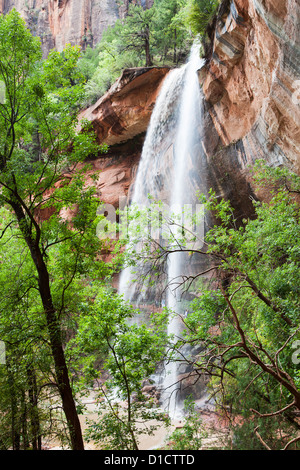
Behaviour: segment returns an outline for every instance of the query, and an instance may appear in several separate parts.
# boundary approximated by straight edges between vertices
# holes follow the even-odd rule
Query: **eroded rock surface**
[[[100,1],[92,0],[0,0],[0,13],[8,13],[13,7],[22,15],[31,30],[33,34],[41,38],[42,46],[45,56],[53,48],[61,52],[66,44],[79,45],[84,49],[89,45],[93,46],[98,43],[102,36],[103,32],[109,25],[113,25],[122,13],[124,13],[116,0],[102,0]]]
[[[125,0],[121,2],[117,0],[0,0],[0,14],[7,14],[13,7],[22,15],[31,30],[33,34],[41,38],[43,52],[45,56],[54,48],[59,51],[62,51],[66,44],[79,45],[84,49],[88,46],[94,47],[100,40],[104,31],[110,26],[115,24],[117,18],[123,18],[127,15],[129,5],[133,0]],[[141,0],[144,7],[149,8],[153,5],[153,0]]]
[[[92,123],[96,133],[99,143],[105,143],[109,145],[113,145],[128,141],[140,134],[146,131],[159,90],[160,84],[170,69],[167,67],[156,67],[152,68],[136,68],[124,70],[121,76],[106,94],[102,97],[92,106],[83,111],[79,117],[81,120],[86,119]]]
[[[254,194],[248,169],[258,159],[263,159],[271,165],[283,165],[300,174],[300,48],[300,6],[298,0],[226,0],[222,4],[213,39],[211,55],[206,64],[199,72],[199,78],[206,100],[203,145],[207,161],[207,176],[209,185],[214,187],[220,194],[233,200],[242,213],[250,209],[249,197]]]

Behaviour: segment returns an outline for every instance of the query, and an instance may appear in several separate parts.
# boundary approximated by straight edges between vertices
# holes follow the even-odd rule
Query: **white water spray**
[[[188,63],[179,69],[171,70],[164,81],[151,117],[135,182],[131,203],[145,205],[149,204],[148,195],[163,201],[173,208],[177,207],[178,215],[182,214],[183,206],[196,204],[196,192],[199,188],[195,167],[199,171],[201,128],[201,118],[202,98],[197,73],[203,64],[203,60],[199,56],[199,44],[193,44]],[[168,279],[169,287],[166,299],[166,306],[178,314],[181,308],[181,295],[180,288],[173,289],[178,278],[187,272],[189,267],[185,258],[182,253],[173,253],[169,256],[168,269]],[[176,362],[170,362],[166,367],[166,372],[162,387],[164,391],[162,396],[172,418],[176,417],[176,393],[178,372]],[[119,286],[119,293],[124,295],[125,299],[132,301],[136,294],[134,275],[128,266],[121,274]],[[168,334],[174,335],[174,339],[178,336],[180,328],[178,315],[169,321]],[[139,301],[141,296],[139,292]]]
[[[151,116],[135,181],[131,201],[131,205],[138,204],[144,206],[149,205],[148,195],[151,195],[154,199],[161,198],[163,191],[165,194],[165,200],[169,202],[170,196],[170,185],[172,179],[172,152],[168,152],[168,145],[171,145],[172,138],[168,142],[168,136],[172,134],[172,130],[176,124],[178,100],[180,95],[182,80],[182,69],[175,69],[170,71],[164,80],[153,111]],[[123,295],[126,300],[132,301],[136,293],[135,275],[130,267],[126,267],[121,273],[119,285],[119,293]]]
[[[190,182],[190,173],[193,167],[194,154],[201,137],[199,130],[202,121],[201,110],[201,92],[198,79],[197,72],[203,63],[199,56],[199,47],[195,43],[191,50],[190,57],[185,72],[181,98],[180,103],[178,120],[177,135],[174,147],[175,151],[174,170],[174,184],[170,201],[172,207],[178,208],[179,215],[184,213],[183,208],[195,205],[195,191]],[[169,288],[167,298],[167,306],[176,313],[170,320],[168,328],[168,334],[174,336],[174,342],[180,330],[180,319],[179,314],[184,314],[182,306],[181,290],[179,285],[183,275],[188,275],[188,261],[185,253],[176,252],[169,255],[168,276]],[[166,367],[166,376],[164,382],[164,399],[168,404],[170,416],[174,418],[181,413],[176,396],[178,388],[178,367],[176,362],[172,361]],[[182,228],[178,227],[178,233]],[[184,219],[182,223],[184,226]]]

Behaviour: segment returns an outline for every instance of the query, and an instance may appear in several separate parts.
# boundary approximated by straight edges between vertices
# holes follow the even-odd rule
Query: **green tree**
[[[184,415],[184,425],[180,428],[172,432],[170,436],[168,436],[168,441],[169,443],[168,448],[174,450],[199,450],[201,447],[203,438],[207,437],[207,434],[202,427],[202,423],[196,410],[192,397],[188,397],[184,402],[184,407],[183,411]]]
[[[7,449],[11,448],[15,450],[24,449],[40,450],[42,445],[42,438],[47,439],[54,437],[54,430],[50,423],[54,423],[51,411],[51,396],[56,397],[57,406],[57,387],[53,375],[53,362],[50,349],[45,318],[41,313],[43,309],[37,287],[37,282],[34,272],[34,266],[25,244],[18,230],[10,212],[1,208],[1,222],[2,228],[6,226],[9,219],[12,223],[2,235],[0,241],[0,260],[1,264],[0,283],[1,296],[0,301],[0,337],[5,345],[5,364],[1,365],[0,374],[0,404],[1,416],[0,423],[2,440],[1,447]],[[47,407],[42,406],[43,401],[47,403]]]
[[[139,434],[152,434],[162,421],[167,422],[167,417],[155,409],[156,404],[143,393],[143,383],[154,373],[159,362],[163,360],[165,352],[166,333],[165,328],[165,315],[153,315],[147,322],[139,318],[142,314],[134,309],[120,297],[106,289],[102,289],[95,285],[94,289],[95,293],[92,304],[82,310],[78,319],[78,329],[74,340],[69,343],[68,351],[73,364],[78,363],[78,376],[90,380],[89,384],[95,384],[95,379],[99,378],[100,386],[99,394],[100,402],[99,421],[89,423],[88,438],[99,444],[101,449],[138,450]],[[106,380],[101,378],[102,369],[110,375]],[[156,420],[158,424],[146,424],[152,420]],[[122,402],[126,402],[126,406],[122,406]],[[82,385],[86,388],[86,382]]]
[[[1,205],[8,207],[13,215],[13,220],[8,220],[2,231],[2,236],[11,224],[16,222],[17,229],[24,242],[35,272],[35,285],[41,305],[36,315],[43,311],[54,363],[56,381],[68,425],[72,449],[83,449],[82,435],[64,352],[64,337],[62,329],[62,319],[67,305],[65,300],[71,284],[99,248],[94,222],[97,202],[91,190],[85,191],[82,175],[76,168],[77,162],[83,162],[90,153],[98,151],[89,132],[76,133],[78,105],[83,96],[83,82],[77,68],[79,49],[68,47],[62,54],[52,51],[46,61],[42,61],[40,41],[33,37],[16,11],[12,10],[9,14],[0,18],[0,79],[5,83],[6,99],[0,106],[0,165]],[[69,210],[77,208],[71,224],[60,215],[63,208]],[[43,223],[43,210],[50,211],[53,216]],[[55,278],[54,267],[63,270],[60,279]],[[73,178],[61,177],[67,171]],[[60,261],[56,258],[60,249]]]
[[[285,171],[268,168],[262,174],[259,168],[259,180],[274,184],[274,192],[270,194],[270,202],[253,202],[256,217],[238,222],[229,201],[221,200],[211,191],[208,198],[201,199],[209,216],[207,222],[214,216],[215,224],[205,235],[205,242],[201,250],[187,241],[184,230],[180,230],[178,236],[166,238],[163,243],[153,239],[149,236],[145,238],[143,248],[137,256],[140,262],[152,262],[157,273],[163,272],[163,265],[174,252],[196,254],[205,260],[203,270],[190,277],[169,281],[183,290],[209,274],[211,283],[205,282],[197,290],[197,297],[189,308],[190,313],[183,319],[186,329],[174,348],[180,351],[185,344],[202,346],[196,360],[190,360],[191,374],[196,378],[203,374],[211,377],[212,394],[225,410],[229,405],[232,412],[250,417],[256,424],[253,428],[254,439],[263,447],[274,448],[285,448],[297,442],[297,417],[300,408],[299,367],[294,351],[299,341],[299,303],[300,299],[299,282],[299,248],[300,244],[299,205],[296,199],[299,193],[299,178]],[[165,223],[171,227],[171,235],[178,223],[170,217]],[[263,419],[272,419],[272,425],[261,425]],[[282,440],[278,439],[278,430],[286,433]],[[271,429],[275,430],[271,436],[265,432]],[[188,361],[182,352],[183,361]],[[133,258],[134,251],[128,256]]]
[[[186,7],[186,23],[191,29],[194,34],[199,34],[203,37],[205,34],[207,26],[215,13],[219,4],[219,0],[189,0]]]
[[[183,55],[184,59],[189,45],[189,36],[184,20],[184,11],[185,3],[181,0],[157,0],[154,5],[155,7],[155,19],[154,26],[155,48],[156,54],[162,58],[165,62],[170,51],[172,54],[172,62],[177,65]]]
[[[130,3],[127,15],[124,19],[120,19],[103,33],[101,40],[94,50],[88,48],[82,55],[80,62],[80,69],[87,79],[86,88],[86,103],[89,104],[102,96],[121,74],[123,69],[135,67],[158,65],[164,64],[171,65],[184,61],[191,45],[191,34],[186,25],[185,1],[181,0],[156,0],[151,8],[145,9],[140,5]]]
[[[206,237],[208,248],[207,252],[216,266],[218,288],[216,292],[208,289],[207,294],[202,294],[186,324],[193,340],[197,337],[205,343],[205,351],[199,358],[197,373],[208,371],[215,378],[213,382],[225,405],[231,403],[233,411],[258,420],[253,434],[260,439],[261,445],[270,448],[282,448],[289,443],[283,439],[276,442],[277,429],[285,430],[287,436],[292,433],[291,442],[295,442],[293,434],[297,428],[296,417],[300,405],[299,382],[299,367],[292,362],[293,344],[299,337],[299,207],[293,200],[289,191],[281,189],[273,197],[270,203],[254,203],[256,214],[255,220],[245,220],[243,226],[237,227],[229,202],[218,202],[213,194],[208,205],[208,209],[216,213],[220,223],[209,231]],[[262,425],[262,418],[269,420],[273,417],[273,424]],[[289,426],[294,423],[294,429]],[[269,433],[273,427],[274,433]]]
[[[89,46],[83,51],[82,51],[81,55],[78,61],[78,68],[80,72],[84,77],[86,81],[90,80],[92,77],[96,69],[99,64],[99,46],[97,47],[92,48]]]
[[[153,8],[144,10],[140,5],[129,5],[128,14],[123,24],[123,27],[121,31],[121,36],[124,43],[123,50],[134,50],[138,54],[143,54],[145,58],[145,66],[152,66],[153,62],[151,50],[151,38],[153,26],[153,22],[155,11]]]

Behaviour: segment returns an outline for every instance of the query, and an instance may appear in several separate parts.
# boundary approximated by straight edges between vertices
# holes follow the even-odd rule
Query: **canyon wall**
[[[300,44],[300,6],[298,0],[224,0],[220,7],[212,38],[211,51],[204,66],[199,72],[199,79],[205,98],[202,144],[206,161],[203,179],[220,195],[230,199],[241,218],[252,212],[252,198],[260,197],[253,183],[249,169],[257,159],[263,159],[271,165],[283,165],[300,174]],[[111,145],[123,143],[145,132],[156,98],[158,88],[168,69],[155,69],[126,70],[111,90],[92,107],[82,113],[93,123],[99,142],[105,141]]]
[[[87,45],[94,46],[99,42],[104,31],[109,25],[113,25],[118,18],[125,12],[120,7],[119,9],[117,0],[26,0],[0,0],[0,13],[7,14],[13,7],[17,10],[25,20],[33,34],[40,37],[44,54],[46,56],[50,50],[54,48],[60,52],[66,44],[79,45],[84,49]]]
[[[300,144],[300,9],[299,0],[224,0],[221,4],[213,32],[210,53],[203,68],[199,72],[199,80],[205,96],[204,122],[202,143],[206,162],[204,179],[219,194],[229,198],[242,215],[251,211],[251,197],[256,197],[255,190],[248,168],[260,157],[272,165],[284,165],[300,174],[299,148]],[[133,180],[147,127],[160,85],[167,72],[167,68],[126,70],[108,93],[89,109],[83,111],[82,116],[92,122],[99,142],[105,141],[111,146],[108,157],[101,157],[96,165],[107,171],[110,163],[116,173],[120,164],[120,174],[124,171],[124,165],[128,166],[122,188],[128,190]],[[99,41],[104,29],[126,14],[130,0],[126,0],[121,8],[116,0],[0,0],[0,13],[6,13],[14,7],[21,13],[34,34],[40,36],[45,55],[53,48],[61,51],[66,43],[93,46]],[[120,175],[114,178],[113,198],[107,197],[116,203],[117,186],[115,178],[120,182]],[[153,0],[137,0],[147,7],[152,6]]]
[[[203,139],[203,145],[207,160],[207,169],[209,182],[224,195],[236,200],[249,199],[247,194],[251,196],[253,188],[248,170],[257,159],[263,159],[271,165],[284,165],[300,175],[300,5],[298,0],[227,0],[222,3],[216,23],[210,53],[205,65],[199,72],[199,79],[206,99],[205,128]]]
[[[33,34],[41,38],[43,52],[45,57],[53,48],[61,52],[66,44],[79,45],[84,49],[88,46],[94,47],[100,40],[104,31],[110,26],[115,24],[117,19],[126,16],[130,3],[137,3],[143,5],[144,8],[150,8],[153,4],[153,0],[124,0],[122,3],[117,0],[0,0],[0,14],[7,14],[13,7],[17,10],[25,20]]]
[[[79,116],[80,120],[85,119],[92,123],[99,143],[105,143],[110,146],[128,141],[145,132],[147,129],[151,114],[155,104],[161,82],[169,71],[169,67],[139,67],[141,68],[124,69],[121,75],[104,96],[100,97],[98,101],[93,105],[82,111]]]

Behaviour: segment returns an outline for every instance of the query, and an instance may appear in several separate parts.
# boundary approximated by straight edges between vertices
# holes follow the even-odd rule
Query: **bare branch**
[[[287,450],[288,447],[292,444],[300,440],[300,436],[297,437],[288,442],[282,450]]]
[[[265,442],[260,435],[257,430],[258,430],[259,427],[256,427],[254,430],[254,432],[264,447],[268,450],[272,450]]]
[[[288,409],[296,405],[294,400],[292,403],[281,409],[276,411],[276,412],[262,414],[257,411],[257,410],[251,409],[249,410],[261,417],[269,417],[278,415],[283,413]]]

